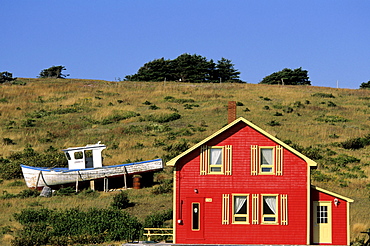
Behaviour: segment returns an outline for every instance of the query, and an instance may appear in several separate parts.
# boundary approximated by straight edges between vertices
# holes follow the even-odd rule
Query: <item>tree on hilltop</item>
[[[13,76],[12,78],[13,74],[7,71],[3,71],[5,72],[0,72],[0,83],[11,82],[17,79],[18,78],[13,78]]]
[[[43,69],[40,73],[38,77],[41,78],[64,78],[70,75],[68,74],[66,74],[68,75],[62,74],[63,69],[64,70],[66,70],[65,66],[52,66],[52,67],[45,69]]]
[[[217,76],[221,82],[241,82],[239,78],[240,72],[238,71],[234,68],[234,64],[232,64],[232,61],[225,58],[221,58],[221,60],[218,60],[218,62],[216,66],[217,70]]]
[[[311,81],[309,79],[307,70],[302,70],[302,67],[293,70],[291,69],[285,68],[281,71],[273,73],[272,74],[265,77],[263,79],[260,83],[261,84],[274,84],[295,85],[311,85]]]
[[[192,55],[185,53],[172,60],[167,60],[163,58],[157,59],[144,64],[144,66],[140,68],[136,74],[132,75],[127,75],[125,78],[126,81],[176,81],[197,83],[210,82],[219,82],[220,80],[223,82],[242,82],[239,78],[240,73],[234,68],[234,64],[230,60],[223,58],[216,64],[213,61],[199,55],[194,54]]]
[[[360,88],[361,89],[370,89],[370,81],[366,82],[361,83]]]

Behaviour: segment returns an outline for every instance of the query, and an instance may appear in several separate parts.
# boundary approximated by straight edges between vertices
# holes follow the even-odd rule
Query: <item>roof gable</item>
[[[273,136],[260,128],[249,121],[242,117],[240,117],[213,134],[196,144],[190,148],[179,155],[175,157],[166,163],[166,165],[171,166],[175,166],[178,160],[199,147],[206,143],[212,139],[218,136],[222,133],[231,128],[235,125],[240,122],[243,122],[248,126],[252,128],[263,135],[267,137],[273,141],[287,149],[299,157],[306,161],[308,165],[312,167],[316,167],[317,163],[312,160],[299,152],[290,146],[286,144],[282,141]]]
[[[354,200],[350,198],[343,196],[333,192],[326,190],[322,188],[316,187],[318,186],[311,185],[312,188],[320,192],[330,195],[334,197],[337,197],[348,202],[354,202]]]

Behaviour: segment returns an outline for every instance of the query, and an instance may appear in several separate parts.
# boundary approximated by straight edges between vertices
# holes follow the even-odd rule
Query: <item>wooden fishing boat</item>
[[[163,170],[163,163],[161,159],[157,159],[146,161],[115,165],[103,166],[102,151],[107,147],[99,142],[99,143],[82,147],[67,148],[63,150],[68,161],[68,168],[54,167],[55,168],[41,167],[37,167],[22,165],[21,166],[26,185],[30,188],[35,188],[40,189],[46,186],[57,186],[85,181],[91,181],[99,179],[103,179],[122,176],[138,174]]]

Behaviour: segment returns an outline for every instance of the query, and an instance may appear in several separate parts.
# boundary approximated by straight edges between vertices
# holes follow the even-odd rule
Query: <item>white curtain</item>
[[[266,203],[273,213],[276,214],[276,197],[274,196],[267,196],[269,197],[264,197],[264,199]]]
[[[272,163],[272,157],[273,157],[272,153],[272,149],[261,149],[262,163],[263,164],[271,165]]]
[[[211,161],[210,159],[211,163],[209,164],[217,164],[221,165],[222,164],[221,157],[222,149],[218,148],[214,148],[216,149],[211,149]]]
[[[238,213],[241,209],[245,203],[246,201],[246,197],[244,196],[235,196],[234,199],[234,213],[237,214],[238,214]]]

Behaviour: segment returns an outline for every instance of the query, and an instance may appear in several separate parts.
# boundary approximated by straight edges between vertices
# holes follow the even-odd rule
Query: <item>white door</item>
[[[332,211],[331,202],[329,201],[314,201],[313,204],[313,243],[332,243]]]

